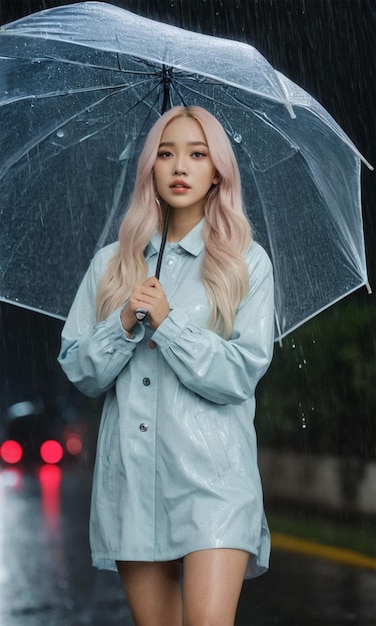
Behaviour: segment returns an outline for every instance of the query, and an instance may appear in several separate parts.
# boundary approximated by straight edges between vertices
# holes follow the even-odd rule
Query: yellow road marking
[[[321,544],[315,542],[297,538],[280,533],[272,532],[272,546],[278,549],[297,552],[307,554],[325,559],[327,559],[346,564],[373,570],[376,570],[376,559],[361,554],[354,551]]]

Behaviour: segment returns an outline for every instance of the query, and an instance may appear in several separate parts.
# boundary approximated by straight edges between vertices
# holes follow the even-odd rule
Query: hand
[[[129,306],[129,310],[135,318],[135,313],[138,308],[142,308],[148,310],[150,324],[155,330],[164,320],[168,316],[170,309],[166,296],[160,282],[155,277],[151,277],[141,285],[136,285],[131,294],[127,306],[124,310],[124,314],[126,315],[126,310]],[[125,323],[127,319],[124,319],[123,326],[129,330]]]

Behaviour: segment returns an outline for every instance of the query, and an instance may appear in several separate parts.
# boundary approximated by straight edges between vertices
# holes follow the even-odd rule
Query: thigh
[[[249,556],[246,551],[231,549],[212,549],[193,552],[184,557],[183,608],[183,626],[198,626],[202,624],[209,626],[233,626],[240,594]]]
[[[136,626],[182,626],[182,605],[180,583],[180,568],[178,562],[138,562],[118,561],[117,566],[120,577],[134,621]]]

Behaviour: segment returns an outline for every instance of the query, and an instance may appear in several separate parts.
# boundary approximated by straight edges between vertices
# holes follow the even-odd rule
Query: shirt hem
[[[234,546],[211,546],[197,547],[185,550],[183,554],[181,551],[166,556],[154,559],[146,558],[139,554],[125,555],[117,552],[105,553],[92,552],[92,566],[101,570],[117,571],[116,561],[154,562],[160,562],[179,561],[192,552],[208,549],[237,549],[246,551],[249,555],[248,563],[244,579],[255,578],[267,572],[269,568],[269,559],[260,561],[260,556],[244,547]]]

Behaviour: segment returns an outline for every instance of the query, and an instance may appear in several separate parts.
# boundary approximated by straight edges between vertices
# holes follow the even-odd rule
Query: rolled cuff
[[[145,334],[145,329],[143,324],[137,324],[132,331],[127,331],[132,333],[131,337],[127,337],[126,333],[121,322],[121,314],[123,307],[122,305],[110,314],[105,321],[105,326],[110,340],[113,346],[116,350],[128,352],[127,343],[137,344],[142,340]]]

